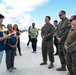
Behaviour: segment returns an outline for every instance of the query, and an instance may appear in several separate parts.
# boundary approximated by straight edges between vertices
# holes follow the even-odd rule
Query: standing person
[[[58,24],[58,21],[56,19],[54,22],[55,29],[54,34],[54,44],[56,47],[56,53],[53,55],[58,55],[58,42],[56,36]]]
[[[67,55],[66,58],[67,59],[67,68],[68,68],[69,72],[67,75],[76,75],[76,15],[71,16],[70,21],[72,26],[75,26],[73,28],[72,27],[69,33],[64,45],[65,50],[67,51],[66,55]],[[70,73],[70,74],[69,74]]]
[[[14,24],[13,29],[13,31],[17,33],[18,39],[18,45],[17,43],[18,50],[20,57],[22,55],[21,52],[20,41],[20,31],[17,24]],[[15,55],[17,55],[16,53]]]
[[[54,31],[54,27],[50,22],[50,18],[51,20],[50,16],[46,16],[45,18],[45,22],[46,24],[42,27],[41,31],[42,43],[42,50],[43,62],[39,64],[42,65],[46,65],[47,63],[47,52],[49,54],[49,58],[50,64],[48,67],[48,69],[49,69],[53,68],[54,64],[53,66],[54,61],[54,57],[53,52],[54,52],[53,45],[53,39]]]
[[[31,31],[31,26],[29,26],[28,33],[29,40],[27,44],[28,47],[29,45],[29,44],[31,41],[31,36],[30,29]]]
[[[66,17],[66,12],[63,10],[62,9],[59,13],[59,17],[61,20],[59,23],[57,31],[57,35],[56,35],[58,42],[58,54],[60,59],[61,67],[56,69],[58,70],[56,71],[66,71],[66,62],[65,57],[66,51],[64,51],[64,43],[66,39],[68,34],[71,27],[69,19]]]
[[[6,51],[6,63],[7,71],[12,72],[14,70],[16,70],[16,67],[14,67],[14,62],[15,56],[15,52],[17,45],[18,41],[18,37],[15,35],[17,34],[13,35],[12,36],[10,39],[6,40],[5,53]],[[8,31],[7,30],[6,35],[13,33],[13,29],[11,24],[9,24],[7,25]]]
[[[0,64],[1,64],[3,53],[5,51],[3,51],[5,48],[4,41],[5,39],[9,39],[10,37],[10,35],[8,35],[5,37],[4,37],[2,29],[3,24],[2,23],[4,18],[5,18],[1,13],[0,16]]]
[[[35,26],[35,23],[32,23],[32,27],[30,33],[31,31],[31,36],[32,48],[33,49],[32,53],[36,53],[37,45],[37,39],[39,32],[38,34],[38,30]]]

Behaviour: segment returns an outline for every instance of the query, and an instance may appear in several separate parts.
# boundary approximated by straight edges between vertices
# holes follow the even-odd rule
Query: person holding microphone
[[[4,34],[2,30],[3,24],[2,23],[4,18],[5,18],[1,13],[0,16],[0,65],[2,60],[4,50],[5,48],[4,40],[11,38],[11,35],[4,36]]]

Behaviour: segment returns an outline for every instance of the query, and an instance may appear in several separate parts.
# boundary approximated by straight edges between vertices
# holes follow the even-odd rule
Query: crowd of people
[[[47,63],[47,55],[48,53],[50,63],[48,67],[48,69],[52,69],[54,66],[54,55],[57,55],[59,56],[61,67],[60,67],[55,70],[60,71],[66,71],[68,68],[68,74],[66,75],[76,75],[76,15],[71,16],[69,20],[66,16],[66,12],[63,10],[62,9],[59,13],[59,17],[61,20],[58,24],[58,21],[56,20],[54,20],[52,25],[51,21],[50,23],[51,18],[50,16],[46,16],[45,19],[45,23],[41,29],[42,45],[42,56],[43,60],[40,64],[42,67],[42,65],[46,65]],[[4,16],[0,14],[0,54],[2,54],[4,49],[5,49],[6,54],[6,66],[8,71],[12,72],[13,69],[16,69],[16,67],[14,67],[14,60],[16,53],[16,47],[18,47],[19,53],[21,55],[20,40],[19,36],[20,34],[18,27],[18,26],[16,23],[13,28],[11,23],[7,25],[8,30],[5,34],[4,38],[3,36],[2,27],[1,27]],[[32,53],[36,53],[37,45],[37,39],[39,32],[37,28],[35,27],[35,23],[32,23],[32,26],[29,26],[28,32],[29,36],[29,40],[27,44],[28,47],[30,42],[32,43],[32,49],[33,49]],[[53,43],[56,47],[56,53],[54,54],[54,50]],[[0,58],[1,60],[1,56]],[[9,34],[11,35],[8,35]],[[5,48],[4,47],[5,45]]]
[[[54,58],[53,51],[54,53],[53,44],[53,37],[54,39],[54,43],[56,46],[60,61],[61,65],[62,66],[56,69],[58,71],[66,71],[66,67],[67,65],[68,73],[67,75],[76,75],[76,57],[75,59],[76,53],[76,40],[75,42],[76,37],[75,33],[76,29],[76,15],[71,16],[71,17],[69,20],[66,16],[66,12],[63,10],[62,9],[59,13],[59,18],[62,20],[58,23],[60,24],[57,24],[57,20],[54,21],[54,25],[57,27],[55,29],[54,27],[50,22],[51,19],[50,16],[46,16],[45,19],[45,24],[42,28],[41,30],[42,42],[42,52],[43,62],[39,64],[42,65],[46,65],[47,63],[47,53],[49,54],[49,58],[50,64],[48,67],[50,69],[54,67],[53,61],[54,63]]]

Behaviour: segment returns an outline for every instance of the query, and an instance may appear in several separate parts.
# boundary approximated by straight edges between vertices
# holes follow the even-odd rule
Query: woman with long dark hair
[[[17,24],[14,24],[13,28],[14,32],[16,32],[18,36],[18,44],[17,45],[20,57],[22,55],[21,52],[20,43],[20,39],[19,34],[20,36],[20,31]],[[15,55],[17,55],[16,53]]]
[[[29,26],[28,32],[28,36],[29,40],[28,41],[27,46],[29,46],[29,44],[31,41],[31,34],[30,29],[31,31],[31,26]]]

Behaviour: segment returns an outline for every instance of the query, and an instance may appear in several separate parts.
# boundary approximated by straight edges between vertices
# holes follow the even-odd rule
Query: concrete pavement
[[[63,71],[60,72],[56,71],[56,68],[60,67],[60,64],[58,56],[55,56],[55,60],[54,67],[53,69],[49,69],[47,68],[49,64],[49,60],[48,63],[48,64],[44,66],[42,66],[38,65],[42,62],[41,50],[42,49],[38,47],[37,49],[37,53],[36,54],[32,53],[31,54],[32,50],[31,46],[29,47],[28,48],[24,42],[21,42],[22,56],[19,56],[18,52],[17,51],[17,55],[15,59],[15,65],[17,68],[17,70],[12,72],[12,73],[7,72],[5,62],[5,52],[4,54],[1,66],[0,67],[0,75],[66,75],[67,72],[66,71],[62,72]]]

